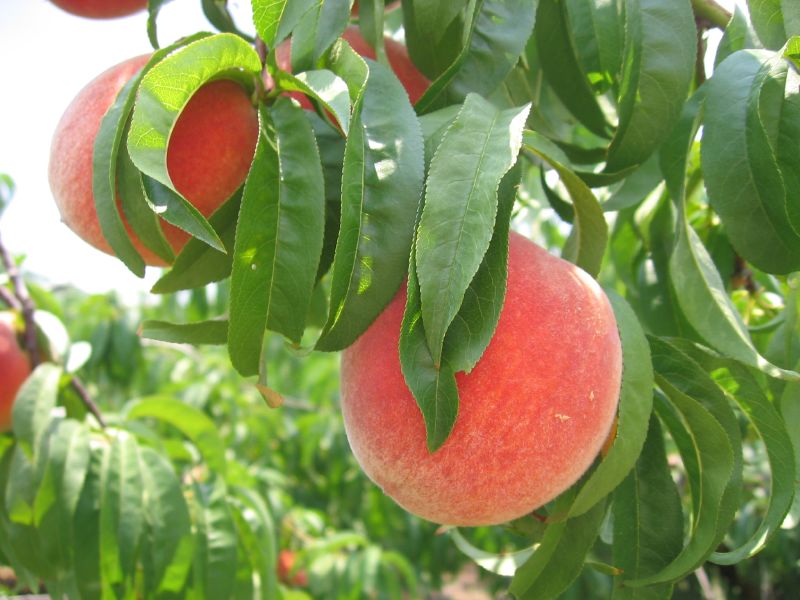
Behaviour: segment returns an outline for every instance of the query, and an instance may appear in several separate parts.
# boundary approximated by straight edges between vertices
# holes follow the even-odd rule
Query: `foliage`
[[[82,304],[73,339],[91,340],[91,356],[79,366],[80,344],[69,345],[35,371],[15,402],[14,433],[2,441],[0,551],[25,582],[75,597],[301,597],[276,585],[277,548],[295,549],[312,598],[422,596],[470,557],[498,577],[490,583],[520,599],[568,597],[595,586],[615,598],[681,596],[689,586],[718,584],[746,594],[759,560],[796,587],[776,556],[797,556],[800,389],[800,166],[795,149],[799,131],[800,10],[791,2],[749,2],[750,22],[740,11],[730,16],[709,0],[558,0],[442,2],[408,0],[385,14],[374,0],[360,3],[364,37],[377,43],[380,29],[405,38],[411,58],[432,83],[413,108],[379,47],[379,61],[363,60],[340,36],[351,19],[349,1],[252,0],[255,46],[219,0],[202,3],[218,33],[190,36],[156,53],[107,114],[94,150],[100,225],[120,258],[138,275],[145,267],[128,239],[111,192],[118,169],[133,168],[153,209],[194,236],[153,289],[165,299],[135,316],[98,298],[54,297],[32,286],[33,298],[72,324],[65,311]],[[612,298],[626,360],[614,442],[582,480],[546,507],[509,525],[434,537],[434,527],[405,514],[365,480],[348,452],[338,409],[335,355],[361,335],[405,281],[409,291],[400,350],[404,376],[419,403],[432,453],[446,440],[458,413],[454,373],[472,368],[491,338],[503,299],[508,221],[598,278]],[[166,148],[180,110],[203,83],[219,77],[235,78],[257,99],[261,132],[244,188],[207,221],[175,191],[166,168]],[[103,408],[107,426],[88,416],[73,374],[78,370]],[[281,69],[272,49],[292,36],[292,74]],[[706,56],[703,33],[713,25],[725,31],[716,56]],[[159,0],[150,0],[148,34],[156,46]],[[283,93],[304,93],[316,111],[303,110]],[[149,341],[144,349],[134,331],[140,321]],[[88,546],[76,551],[77,531],[86,532]],[[155,250],[157,237],[136,233]],[[13,187],[4,181],[2,206]]]

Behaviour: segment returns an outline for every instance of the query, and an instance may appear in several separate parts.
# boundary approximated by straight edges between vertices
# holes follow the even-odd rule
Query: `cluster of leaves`
[[[674,585],[709,560],[724,566],[757,554],[800,509],[795,502],[800,448],[797,424],[800,401],[798,296],[800,261],[800,167],[793,151],[799,130],[800,7],[791,1],[749,2],[750,21],[740,12],[720,20],[718,6],[703,0],[485,0],[446,2],[407,0],[384,21],[382,3],[360,2],[362,32],[381,58],[382,33],[401,26],[412,60],[433,83],[412,109],[397,77],[383,63],[363,60],[339,37],[350,21],[349,1],[252,0],[255,30],[267,51],[264,57],[239,33],[199,34],[158,52],[107,113],[95,150],[95,191],[102,230],[121,259],[139,274],[144,267],[127,237],[111,190],[130,183],[142,214],[123,196],[123,210],[144,244],[172,259],[159,238],[156,214],[195,235],[153,290],[163,294],[225,281],[225,317],[185,323],[147,322],[144,334],[164,341],[226,344],[233,367],[244,376],[258,375],[261,392],[275,400],[266,378],[272,350],[264,331],[280,333],[295,348],[339,351],[363,333],[408,276],[408,296],[400,344],[402,370],[425,419],[431,452],[445,441],[457,416],[456,372],[471,370],[492,336],[504,297],[508,223],[533,218],[531,198],[546,197],[568,234],[561,253],[607,285],[619,325],[625,365],[615,443],[583,480],[536,516],[519,523],[530,544],[511,560],[488,556],[453,533],[461,548],[498,573],[513,575],[509,590],[518,598],[550,598],[567,590],[586,564],[614,575],[614,597],[670,595]],[[173,188],[165,163],[170,131],[185,104],[205,81],[232,76],[255,91],[261,130],[251,169],[243,188],[206,222]],[[747,448],[763,447],[771,474],[755,491],[745,482]],[[708,77],[704,64],[702,26],[710,18],[726,30]],[[759,493],[767,498],[758,522],[748,530],[736,519]],[[292,74],[279,68],[273,49],[291,36]],[[307,95],[317,110],[316,116],[285,98],[286,91]],[[160,3],[151,1],[151,33]]]
[[[271,410],[230,368],[226,352],[142,342],[134,330],[142,315],[108,296],[87,296],[69,289],[49,291],[29,281],[30,294],[57,321],[69,322],[69,341],[52,345],[68,373],[49,363],[36,370],[16,400],[13,433],[2,437],[0,496],[0,564],[13,566],[19,589],[38,589],[42,584],[54,597],[63,592],[71,598],[137,597],[255,598],[286,599],[420,596],[439,587],[445,574],[457,572],[466,560],[432,524],[425,524],[393,504],[363,476],[348,447],[338,408],[338,360],[328,353],[303,360],[286,352],[277,336],[269,340],[273,377],[289,395],[282,411]],[[198,292],[183,302],[172,296],[144,313],[183,319],[207,317],[217,309],[216,300]],[[305,573],[305,583],[292,586],[274,564],[279,550],[293,552],[298,571]],[[99,405],[106,427],[91,418],[70,384],[78,376]],[[500,549],[501,536],[486,533],[482,540]],[[49,338],[64,337],[50,325]]]

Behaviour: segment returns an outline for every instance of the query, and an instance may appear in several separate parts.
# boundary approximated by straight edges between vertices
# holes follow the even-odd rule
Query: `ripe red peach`
[[[397,346],[406,296],[403,288],[368,330],[342,356],[342,408],[347,435],[354,454],[368,476],[406,510],[431,521],[448,525],[473,526],[503,523],[531,512],[570,487],[592,465],[609,433],[617,410],[622,368],[621,345],[611,304],[598,284],[581,269],[555,256],[513,232],[510,239],[507,293],[496,331],[482,358],[471,372],[456,374],[460,399],[459,412],[451,435],[435,453],[428,453],[423,417],[402,376]]]
[[[79,16],[96,19],[107,19],[130,15],[146,8],[147,4],[147,0],[50,0],[53,4],[70,13]]]
[[[256,111],[245,88],[229,80],[218,80],[206,84],[197,91],[180,114],[172,133],[167,153],[167,166],[170,177],[177,190],[207,218],[240,187],[248,173],[258,136],[258,119]],[[50,186],[64,222],[80,237],[96,248],[108,253],[113,253],[102,232],[97,217],[92,189],[93,163],[93,146],[103,117],[121,89],[150,58],[146,55],[130,59],[107,70],[84,87],[65,111],[56,129],[51,147],[49,167]],[[175,252],[179,251],[190,237],[187,233],[167,223],[162,223],[165,235]],[[148,265],[160,265],[164,262],[133,236],[133,243]]]
[[[20,346],[18,340],[18,333],[14,325],[16,320],[14,313],[4,310],[0,315],[0,432],[10,431],[12,424],[12,414],[13,404],[18,391],[30,373],[31,369],[29,358]]]

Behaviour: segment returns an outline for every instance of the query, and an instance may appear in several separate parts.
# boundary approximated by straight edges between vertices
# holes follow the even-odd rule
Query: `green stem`
[[[691,0],[692,8],[697,19],[701,19],[713,26],[723,30],[725,29],[732,16],[728,11],[714,0]]]

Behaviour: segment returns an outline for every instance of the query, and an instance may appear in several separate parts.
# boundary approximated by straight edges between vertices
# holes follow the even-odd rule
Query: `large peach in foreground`
[[[69,13],[79,16],[96,19],[106,19],[119,17],[129,15],[137,12],[147,7],[147,0],[51,0],[52,3]]]
[[[23,351],[18,342],[17,331],[14,325],[16,318],[14,314],[8,311],[2,311],[0,315],[0,432],[5,432],[11,430],[13,404],[18,391],[30,373],[31,367],[27,354]]]
[[[502,523],[527,514],[569,488],[592,464],[608,435],[616,413],[621,379],[621,344],[610,303],[599,285],[581,269],[549,253],[516,233],[510,239],[507,295],[495,334],[480,361],[470,373],[456,375],[461,404],[454,429],[442,447],[432,454],[427,451],[423,417],[401,374],[398,350],[399,335],[406,294],[403,289],[359,340],[342,353],[342,406],[347,435],[354,453],[367,475],[406,510],[434,522],[451,525],[472,526]]]
[[[171,135],[167,155],[167,166],[170,177],[177,190],[207,218],[240,187],[248,173],[258,136],[258,120],[257,113],[246,90],[231,80],[217,80],[206,84],[197,91],[180,114]],[[50,186],[63,220],[77,235],[93,246],[108,253],[112,251],[101,230],[97,216],[92,188],[94,143],[104,115],[122,88],[146,63],[150,56],[139,56],[114,66],[100,75],[83,88],[65,111],[55,131],[50,153],[49,172]],[[190,236],[176,227],[163,223],[164,235],[177,253]],[[133,243],[147,264],[158,265],[164,263],[134,236]]]

